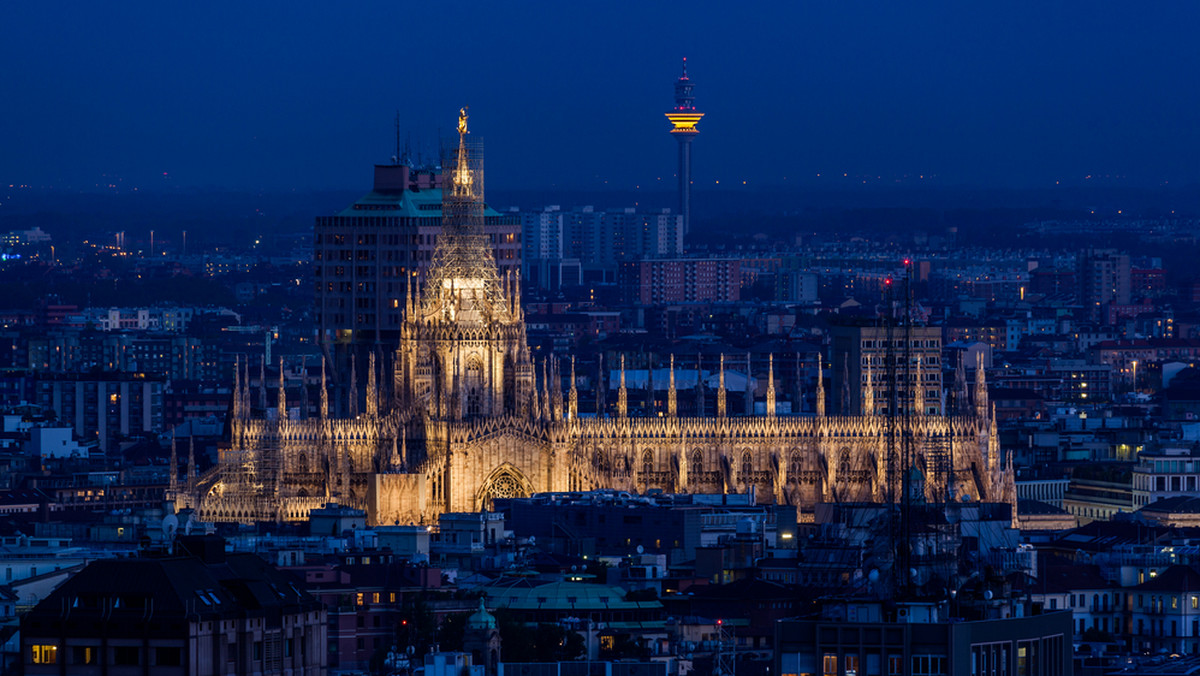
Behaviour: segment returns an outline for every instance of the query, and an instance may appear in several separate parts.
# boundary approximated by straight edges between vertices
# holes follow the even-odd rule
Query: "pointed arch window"
[[[742,455],[741,464],[741,474],[744,479],[749,477],[749,476],[753,470],[753,465],[751,453],[749,451],[745,451]]]
[[[653,470],[653,456],[651,450],[646,450],[642,456],[642,472],[643,476],[648,476]]]
[[[699,450],[694,450],[691,455],[691,467],[692,471],[697,472],[703,471],[703,453]]]
[[[840,454],[839,459],[838,470],[839,476],[845,477],[851,470],[850,449],[843,449]]]

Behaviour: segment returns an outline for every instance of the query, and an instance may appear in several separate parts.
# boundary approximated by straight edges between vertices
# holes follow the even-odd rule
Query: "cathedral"
[[[612,415],[580,416],[574,366],[552,359],[537,363],[528,348],[517,274],[500,274],[484,227],[482,149],[468,141],[466,110],[459,115],[459,141],[442,183],[442,228],[427,275],[408,278],[403,323],[388,374],[372,355],[366,365],[366,410],[332,418],[324,369],[317,417],[289,420],[281,368],[275,415],[252,418],[248,374],[240,364],[235,382],[229,444],[212,470],[199,477],[191,470],[182,486],[172,474],[169,491],[177,506],[194,508],[200,521],[235,523],[307,521],[310,511],[332,503],[364,510],[373,525],[433,523],[441,513],[487,510],[494,499],[538,493],[606,489],[643,493],[653,490],[693,493],[754,492],[759,500],[794,504],[803,516],[821,502],[883,502],[899,500],[904,476],[911,499],[940,503],[948,499],[1010,503],[1016,520],[1012,460],[1003,461],[980,365],[972,408],[953,414],[928,414],[918,386],[908,416],[879,415],[869,363],[862,391],[863,415],[826,415],[823,386],[818,376],[815,415],[776,415],[774,368],[769,371],[763,415],[728,416],[723,361],[716,393],[716,416],[680,417],[672,365],[665,416],[631,417],[623,361],[618,376],[616,412]],[[565,394],[562,386],[564,369],[569,369]]]

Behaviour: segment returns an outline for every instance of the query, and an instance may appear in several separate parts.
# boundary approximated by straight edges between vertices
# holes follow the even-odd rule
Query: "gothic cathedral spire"
[[[766,415],[769,417],[776,417],[776,393],[774,377],[773,353],[769,355],[769,362],[768,383],[766,395]]]
[[[718,417],[723,418],[727,416],[726,388],[725,383],[724,360],[724,354],[720,354],[719,370],[719,374],[717,398],[717,413]]]
[[[977,359],[975,383],[975,408],[976,418],[981,421],[986,419],[989,413],[988,396],[984,365],[984,359],[981,351],[977,355]]]
[[[620,418],[626,418],[628,415],[628,396],[626,386],[625,361],[624,353],[622,354],[620,360],[619,390],[618,393],[618,414]]]
[[[825,391],[823,381],[823,375],[822,360],[819,354],[818,357],[817,382],[815,397],[816,416],[820,417],[825,417],[826,413],[825,402]]]
[[[673,418],[677,416],[677,397],[675,377],[675,364],[674,355],[671,353],[669,363],[669,373],[668,396],[667,406],[668,410],[668,416]]]

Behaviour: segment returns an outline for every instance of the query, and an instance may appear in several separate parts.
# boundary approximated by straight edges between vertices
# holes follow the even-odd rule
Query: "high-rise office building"
[[[1076,276],[1079,300],[1087,316],[1094,321],[1102,318],[1104,305],[1128,305],[1131,301],[1131,266],[1129,256],[1112,249],[1094,249],[1090,248],[1078,253],[1076,260]]]
[[[403,164],[375,166],[373,190],[336,215],[316,218],[314,241],[315,299],[321,341],[362,345],[394,345],[398,339],[405,307],[404,299],[411,276],[414,287],[430,264],[442,224],[442,175],[438,169],[413,169]],[[519,269],[521,257],[521,229],[519,216],[485,208],[483,227],[492,244],[494,256],[502,274]]]
[[[537,286],[550,289],[582,283],[583,271],[607,270],[610,274],[603,276],[609,279],[614,278],[618,264],[650,257],[677,257],[683,252],[683,218],[669,209],[644,211],[633,208],[600,211],[589,206],[565,212],[555,204],[540,211],[522,212],[521,217],[526,279]]]
[[[558,205],[551,205],[540,211],[529,211],[520,213],[524,253],[524,273],[526,282],[540,288],[553,290],[564,287],[579,286],[583,282],[580,257],[566,255],[567,242],[564,214]]]
[[[895,327],[840,325],[831,328],[831,354],[833,410],[845,415],[886,415],[891,405],[893,377],[900,386],[895,394],[899,412],[909,411],[918,415],[941,415],[942,411],[941,327]]]

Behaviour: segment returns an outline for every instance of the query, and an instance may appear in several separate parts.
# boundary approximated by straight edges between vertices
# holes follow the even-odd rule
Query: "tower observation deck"
[[[688,76],[686,59],[684,57],[681,76],[674,85],[675,106],[665,114],[672,125],[671,134],[678,140],[679,212],[683,218],[683,227],[685,235],[690,229],[691,150],[692,139],[699,133],[697,125],[704,114],[696,109],[692,92],[694,85]]]

